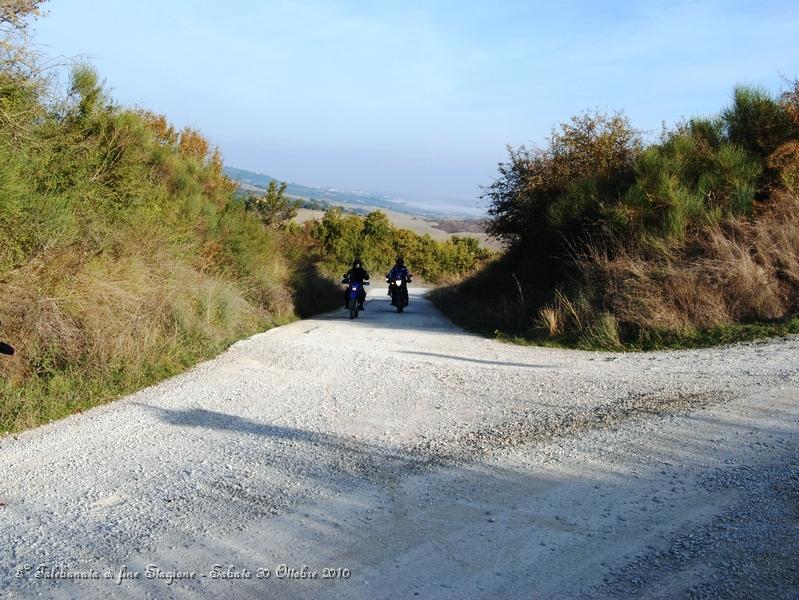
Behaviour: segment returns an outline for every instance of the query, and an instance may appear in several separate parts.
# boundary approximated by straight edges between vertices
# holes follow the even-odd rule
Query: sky
[[[161,0],[49,0],[47,16],[35,23],[34,39],[46,56],[88,61],[96,67],[117,102],[161,112],[178,126],[194,126],[221,148],[227,164],[306,185],[386,192],[413,199],[468,208],[481,207],[480,187],[493,182],[508,145],[544,145],[552,127],[587,109],[624,110],[635,126],[654,138],[663,126],[685,117],[714,114],[727,105],[736,84],[760,85],[776,92],[799,72],[799,1],[569,1],[377,1]]]

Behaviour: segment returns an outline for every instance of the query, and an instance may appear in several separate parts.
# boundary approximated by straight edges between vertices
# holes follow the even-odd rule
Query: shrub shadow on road
[[[448,359],[492,366],[504,366],[525,368],[546,369],[557,367],[555,365],[543,365],[502,361],[497,361],[471,358],[467,357],[438,353],[417,351],[401,351],[402,354],[407,354],[430,357]]]
[[[349,319],[348,313],[342,306],[341,310],[316,317],[317,320],[349,322],[352,327],[360,329],[367,328],[398,330],[414,330],[432,333],[460,334],[471,337],[480,337],[464,331],[455,325],[440,313],[424,296],[426,291],[410,291],[409,304],[402,313],[397,313],[396,308],[390,304],[390,297],[373,292],[368,296],[365,309],[356,319]]]
[[[263,466],[275,467],[294,478],[313,477],[333,495],[306,502],[300,512],[295,505],[268,504],[269,498],[218,485],[212,486],[220,507],[265,504],[271,509],[253,517],[252,525],[243,532],[209,538],[203,553],[221,557],[235,556],[243,546],[255,564],[273,565],[285,560],[286,547],[301,561],[333,564],[344,563],[367,570],[378,564],[382,589],[433,594],[441,590],[435,574],[447,569],[458,575],[450,583],[457,592],[453,597],[517,597],[534,589],[542,597],[559,597],[563,580],[563,560],[576,561],[568,573],[599,597],[613,597],[592,586],[612,581],[614,591],[629,591],[624,573],[631,559],[619,554],[619,549],[637,558],[654,577],[643,589],[654,593],[667,573],[680,573],[686,580],[673,589],[683,592],[691,585],[711,580],[699,567],[706,556],[693,548],[687,534],[738,500],[737,492],[706,510],[719,492],[688,476],[684,463],[704,463],[711,457],[722,458],[726,451],[702,437],[674,439],[664,431],[649,438],[648,461],[662,466],[641,474],[637,453],[622,456],[610,449],[600,450],[587,457],[587,471],[554,470],[543,466],[534,472],[511,465],[502,468],[490,459],[492,447],[508,447],[504,432],[483,451],[482,441],[468,447],[469,452],[452,460],[448,454],[421,448],[402,448],[292,427],[273,425],[205,409],[169,409],[144,406],[175,427],[202,428],[253,435],[276,444],[261,443]],[[346,586],[325,588],[327,597],[390,597],[366,586],[363,577]],[[300,586],[271,587],[279,598],[319,592],[318,584],[307,582]],[[663,534],[682,550],[678,560],[657,555],[652,546]],[[146,559],[164,564],[194,564],[196,557],[189,552],[185,557],[171,553]],[[651,510],[626,510],[624,519],[615,519],[619,498]],[[235,590],[242,598],[262,590],[257,582],[244,582]],[[274,487],[274,481],[255,477],[252,488]],[[560,581],[534,577],[534,573],[561,573]],[[493,583],[476,595],[470,593],[488,577]],[[198,582],[189,589],[210,593],[209,584]],[[552,458],[555,465],[563,459],[556,451]],[[712,559],[717,563],[727,558],[721,553]],[[314,451],[318,446],[330,451],[320,454]],[[559,492],[566,485],[570,493],[566,496]],[[491,548],[490,562],[486,562],[486,549]],[[671,480],[662,469],[675,473]]]

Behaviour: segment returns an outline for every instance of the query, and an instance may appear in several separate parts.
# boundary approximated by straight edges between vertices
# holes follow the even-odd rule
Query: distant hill
[[[418,215],[434,219],[438,219],[445,216],[453,216],[460,213],[456,209],[452,213],[428,210],[407,204],[404,200],[378,193],[306,186],[294,183],[288,183],[286,193],[291,196],[313,200],[333,205],[340,204],[369,206],[387,209],[411,215]],[[244,189],[253,188],[264,191],[271,181],[282,181],[272,176],[229,166],[225,166],[225,173],[232,179],[240,183]]]
[[[486,219],[447,219],[439,221],[436,225],[437,228],[448,233],[476,233],[480,234],[486,232],[487,223]]]

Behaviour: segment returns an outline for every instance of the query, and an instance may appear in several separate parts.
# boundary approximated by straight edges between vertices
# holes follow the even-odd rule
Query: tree
[[[557,240],[569,238],[573,232],[582,229],[583,224],[595,220],[606,208],[602,202],[612,203],[618,201],[619,193],[634,180],[634,165],[642,150],[640,134],[630,124],[628,119],[620,113],[608,115],[594,111],[573,117],[570,122],[561,124],[559,130],[553,130],[546,148],[509,148],[509,162],[499,164],[500,177],[484,190],[482,197],[490,202],[488,232],[511,246],[525,245],[546,235],[554,234]]]
[[[263,223],[268,227],[275,227],[295,217],[297,213],[298,202],[288,198],[285,194],[287,186],[285,182],[278,185],[276,181],[272,180],[264,194],[259,196],[251,193],[245,200],[245,206],[247,210],[255,212]]]
[[[29,136],[31,124],[40,116],[41,108],[37,101],[45,86],[45,82],[41,76],[36,54],[30,46],[27,27],[29,19],[40,14],[40,6],[44,0],[0,0],[0,124],[6,131],[2,137],[11,139],[16,145],[21,137]]]
[[[178,139],[178,134],[175,129],[169,122],[165,116],[160,114],[145,110],[138,110],[137,113],[141,118],[146,127],[150,130],[158,144],[171,147],[177,145]]]
[[[41,5],[47,0],[0,0],[0,26],[4,29],[8,27],[17,29],[25,27],[27,18],[33,16],[39,16],[41,13]]]
[[[0,0],[0,69],[4,74],[13,73],[21,73],[28,76],[35,71],[35,59],[28,43],[27,27],[30,19],[41,15],[41,5],[47,0]]]
[[[381,211],[372,211],[365,216],[363,223],[363,241],[362,258],[367,266],[372,269],[387,270],[394,261],[393,228],[387,216]]]
[[[178,144],[181,152],[185,155],[193,158],[200,162],[204,162],[208,157],[210,149],[210,144],[200,132],[190,127],[186,127],[180,132]]]
[[[790,88],[781,95],[780,102],[781,107],[787,118],[792,122],[796,135],[791,139],[781,144],[769,157],[767,163],[768,167],[778,172],[782,185],[795,193],[799,193],[799,139],[799,90],[799,80],[794,80]]]
[[[89,64],[77,64],[72,69],[71,77],[70,96],[76,102],[75,109],[77,118],[84,122],[101,108],[109,106],[103,90],[103,84],[100,80],[96,70]]]

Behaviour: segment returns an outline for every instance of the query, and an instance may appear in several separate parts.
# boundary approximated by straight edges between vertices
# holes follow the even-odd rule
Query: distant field
[[[462,237],[473,237],[479,239],[483,245],[496,251],[501,248],[496,240],[490,239],[482,230],[482,221],[476,218],[466,219],[455,216],[443,216],[439,219],[435,219],[389,209],[382,206],[334,201],[327,198],[316,198],[317,203],[339,206],[359,214],[363,214],[370,211],[379,210],[386,214],[393,225],[397,227],[410,230],[419,235],[428,235],[436,241],[443,241],[455,235]],[[311,208],[300,208],[294,220],[299,223],[321,218],[324,214],[323,210],[318,210]],[[251,181],[234,177],[237,181],[240,188],[243,192],[264,193],[264,188],[256,185]],[[232,174],[245,174],[252,179],[265,178],[269,179],[268,176],[256,174],[228,167]],[[289,198],[307,201],[309,197],[288,193]],[[308,190],[313,188],[302,188]]]
[[[397,212],[382,208],[358,205],[345,205],[344,208],[356,209],[379,210],[386,214],[394,226],[410,230],[420,235],[430,235],[434,240],[443,241],[455,235],[463,237],[475,237],[488,247],[497,251],[500,247],[495,239],[489,240],[486,234],[469,231],[454,231],[450,233],[437,228],[437,221],[430,220],[419,217]],[[298,213],[294,220],[300,223],[314,219],[319,219],[324,215],[323,211],[304,209],[298,209]]]

